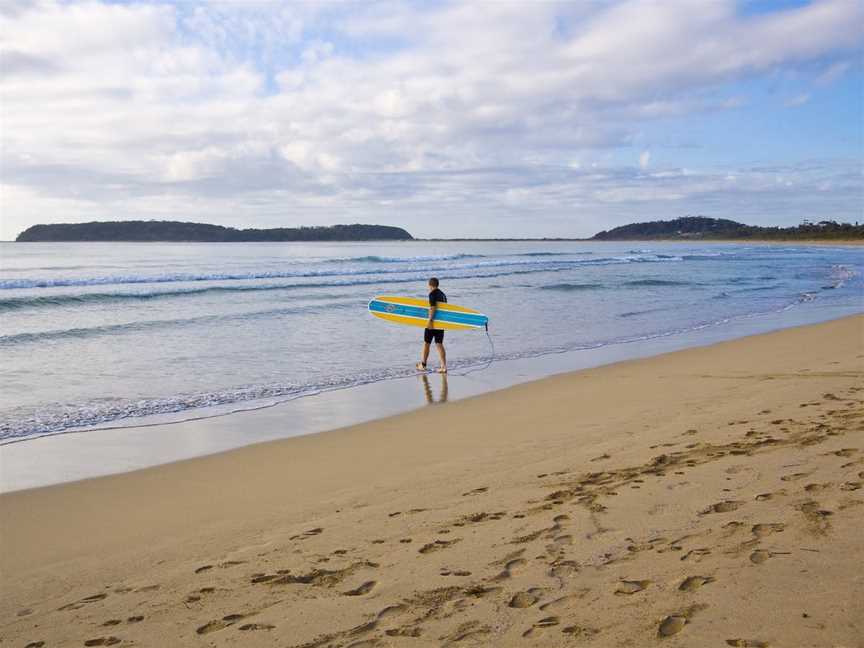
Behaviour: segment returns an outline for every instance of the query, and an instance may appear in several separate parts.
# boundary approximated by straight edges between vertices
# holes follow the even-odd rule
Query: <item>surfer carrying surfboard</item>
[[[421,362],[417,363],[416,368],[421,371],[426,371],[428,358],[432,341],[434,340],[441,361],[441,365],[438,371],[441,373],[447,373],[446,352],[443,344],[444,330],[433,328],[436,311],[439,303],[447,303],[447,298],[444,292],[439,289],[439,280],[433,277],[428,280],[429,294],[429,310],[428,319],[424,333],[424,342]]]

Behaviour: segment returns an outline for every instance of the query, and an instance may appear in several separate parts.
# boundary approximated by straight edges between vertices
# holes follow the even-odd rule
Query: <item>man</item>
[[[416,368],[421,371],[426,371],[428,358],[431,344],[434,338],[441,363],[438,371],[443,374],[447,374],[446,354],[443,342],[444,334],[443,330],[433,328],[436,311],[439,303],[447,303],[447,297],[439,288],[439,280],[434,277],[429,279],[428,283],[429,291],[429,313],[427,325],[424,331],[424,343],[421,362],[417,363]]]

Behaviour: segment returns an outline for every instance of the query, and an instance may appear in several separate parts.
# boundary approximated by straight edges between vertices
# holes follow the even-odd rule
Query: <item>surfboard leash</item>
[[[485,325],[485,333],[490,346],[490,356],[488,360],[484,365],[468,369],[467,371],[456,373],[450,373],[450,375],[461,376],[466,376],[472,373],[488,369],[494,361],[495,357],[495,351],[494,342],[489,331],[488,322]]]

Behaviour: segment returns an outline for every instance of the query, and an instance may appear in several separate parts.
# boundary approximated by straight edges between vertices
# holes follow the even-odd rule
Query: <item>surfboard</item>
[[[398,296],[376,296],[369,302],[368,309],[371,314],[381,319],[394,323],[425,328],[428,322],[429,310],[428,299],[422,299]],[[488,324],[488,317],[475,310],[454,304],[446,303],[439,303],[436,310],[434,322],[434,329],[450,330],[486,329]]]

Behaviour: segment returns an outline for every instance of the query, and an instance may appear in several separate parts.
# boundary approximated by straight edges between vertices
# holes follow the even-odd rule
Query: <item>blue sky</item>
[[[793,225],[805,219],[863,220],[864,4],[859,0],[782,1],[752,0],[625,0],[602,2],[213,2],[57,2],[53,0],[12,0],[0,6],[0,98],[4,127],[0,133],[0,238],[9,239],[32,223],[161,218],[255,227],[367,222],[403,226],[418,236],[584,236],[626,222],[700,214],[759,224]]]

